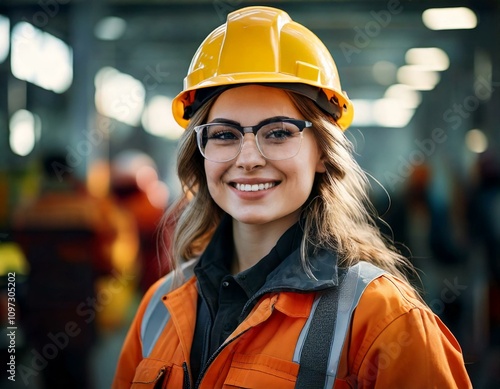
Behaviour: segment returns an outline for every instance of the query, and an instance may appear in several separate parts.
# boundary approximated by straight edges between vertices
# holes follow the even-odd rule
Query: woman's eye
[[[234,131],[222,129],[216,129],[214,130],[209,132],[208,137],[208,139],[223,140],[232,140],[237,139],[237,135],[234,132]]]
[[[267,138],[274,139],[278,139],[282,140],[287,138],[291,136],[290,130],[289,132],[288,130],[281,128],[276,128],[278,129],[274,129],[267,132],[266,137]]]

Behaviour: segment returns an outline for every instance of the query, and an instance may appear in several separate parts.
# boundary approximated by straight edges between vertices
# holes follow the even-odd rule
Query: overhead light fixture
[[[9,50],[9,44],[10,26],[10,22],[8,18],[2,15],[0,15],[0,63],[2,63],[7,57]]]
[[[465,29],[474,29],[477,25],[477,16],[471,9],[464,7],[451,7],[447,8],[431,8],[424,11],[422,17],[423,22],[426,27],[432,30],[442,30]]]
[[[436,72],[427,70],[423,67],[419,65],[406,65],[399,68],[397,74],[397,78],[399,83],[404,84],[414,89],[419,90],[432,90],[439,81],[441,76]]]
[[[172,140],[176,140],[184,133],[184,129],[174,120],[173,115],[170,108],[172,104],[172,100],[165,96],[154,96],[147,105],[142,116],[142,124],[146,132],[156,136],[160,136]]]
[[[427,47],[425,48],[414,48],[410,49],[406,52],[405,59],[408,64],[413,65],[418,65],[427,70],[436,71],[443,71],[448,69],[450,63],[449,58],[445,51],[439,48],[435,47]]]
[[[373,107],[373,114],[375,121],[379,126],[384,127],[401,128],[407,126],[412,118],[414,113],[414,109],[405,107],[403,103],[398,99],[386,98],[375,100]]]
[[[362,127],[378,127],[401,128],[407,126],[413,117],[414,109],[406,107],[400,100],[391,98],[383,98],[375,100],[355,99],[352,102],[356,109],[356,113],[352,125]]]
[[[131,126],[135,126],[139,124],[141,115],[144,108],[145,92],[145,88],[141,82],[130,75],[121,72],[111,67],[104,67],[99,70],[94,78],[95,88],[95,105],[98,112],[106,116],[127,124]]]
[[[407,85],[403,84],[394,84],[389,87],[385,92],[384,97],[389,99],[398,100],[404,108],[417,108],[421,102],[421,94],[419,91],[412,88]]]
[[[64,93],[70,86],[73,79],[73,51],[66,43],[52,35],[36,28],[27,22],[19,22],[12,28],[11,45],[11,65],[12,73],[16,78],[30,82],[43,88],[58,93]]]
[[[468,131],[466,135],[465,142],[469,150],[475,153],[482,153],[487,150],[488,146],[488,141],[486,136],[483,131],[477,129],[473,129]]]
[[[9,123],[9,144],[12,151],[19,156],[26,156],[33,150],[36,142],[40,136],[40,119],[28,110],[21,109],[15,112],[12,116]]]
[[[352,124],[353,127],[365,127],[374,126],[375,124],[372,113],[373,109],[373,100],[363,99],[353,99],[352,103],[355,108],[355,112]]]
[[[110,16],[102,19],[97,23],[94,29],[94,33],[97,38],[103,40],[116,40],[122,37],[125,32],[127,24],[125,20],[118,17]]]
[[[390,85],[394,83],[396,79],[397,66],[393,63],[388,61],[377,61],[373,66],[372,70],[373,76],[377,83],[381,85]]]

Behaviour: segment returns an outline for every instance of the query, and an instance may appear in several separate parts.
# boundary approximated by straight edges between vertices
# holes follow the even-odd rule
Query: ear
[[[322,157],[318,160],[315,171],[317,173],[325,173],[326,171],[326,166],[324,162],[324,158]]]

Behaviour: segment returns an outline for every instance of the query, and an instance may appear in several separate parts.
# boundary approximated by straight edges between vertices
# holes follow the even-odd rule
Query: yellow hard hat
[[[186,128],[194,112],[209,98],[216,95],[225,89],[243,84],[261,84],[290,89],[310,97],[322,108],[333,116],[343,131],[351,124],[353,116],[353,106],[346,94],[342,90],[336,65],[329,51],[317,36],[303,26],[293,21],[286,12],[275,8],[260,6],[253,6],[240,9],[229,14],[226,23],[215,29],[202,43],[194,55],[184,82],[184,90],[174,98],[172,105],[173,116],[182,127]]]

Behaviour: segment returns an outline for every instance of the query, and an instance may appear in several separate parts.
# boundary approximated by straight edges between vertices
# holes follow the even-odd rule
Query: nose
[[[244,135],[243,140],[242,148],[236,160],[236,166],[245,170],[249,171],[254,169],[265,165],[266,161],[257,147],[256,138],[254,134],[248,133]]]

